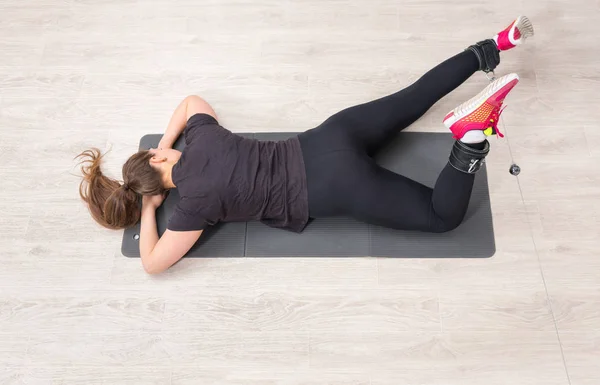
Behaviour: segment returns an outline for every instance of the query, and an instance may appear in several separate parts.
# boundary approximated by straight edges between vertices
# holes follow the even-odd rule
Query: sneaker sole
[[[471,114],[484,104],[488,99],[514,80],[519,80],[519,76],[515,73],[511,73],[495,80],[476,96],[460,105],[449,113],[444,120],[444,124],[449,130],[452,125],[461,119]]]
[[[528,38],[534,36],[534,31],[533,26],[530,20],[525,16],[519,16],[513,25],[509,34],[509,40],[513,45],[517,45],[522,43]],[[511,36],[514,36],[514,28],[518,28],[521,35],[517,42],[512,40]]]

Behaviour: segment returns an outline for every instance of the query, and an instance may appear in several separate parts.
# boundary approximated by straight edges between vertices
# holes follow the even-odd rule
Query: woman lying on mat
[[[138,152],[129,158],[122,168],[124,184],[106,177],[100,171],[101,153],[96,149],[88,150],[79,155],[84,158],[83,177],[80,192],[97,223],[114,230],[133,226],[141,219],[140,250],[143,266],[148,273],[161,273],[185,255],[206,228],[219,222],[259,220],[271,226],[301,232],[311,218],[343,215],[372,224],[398,229],[443,232],[456,228],[465,216],[475,177],[489,151],[488,135],[501,135],[497,127],[504,99],[520,79],[516,74],[509,74],[496,80],[475,97],[459,106],[443,119],[456,140],[451,150],[448,163],[439,176],[433,189],[378,166],[372,157],[400,131],[418,119],[435,103],[480,70],[487,72],[494,70],[500,61],[500,52],[514,48],[534,33],[527,17],[519,17],[507,28],[493,38],[479,42],[435,67],[409,87],[389,96],[344,110],[332,116],[319,126],[285,141],[261,142],[236,135],[219,125],[216,114],[209,104],[197,96],[187,97],[176,109],[158,148]],[[177,188],[181,198],[168,223],[167,229],[159,240],[155,211],[164,201],[166,190]],[[171,148],[182,132],[186,143],[183,153]]]

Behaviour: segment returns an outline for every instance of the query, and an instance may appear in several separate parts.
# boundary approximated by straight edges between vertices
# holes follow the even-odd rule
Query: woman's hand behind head
[[[163,203],[166,198],[169,192],[165,191],[164,193],[155,195],[144,195],[142,198],[142,203],[143,207],[147,207],[151,208],[156,209]]]

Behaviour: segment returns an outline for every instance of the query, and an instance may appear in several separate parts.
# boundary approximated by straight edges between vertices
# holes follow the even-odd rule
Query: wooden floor
[[[435,0],[181,0],[1,0],[0,5],[0,384],[50,384],[451,385],[499,384],[590,385],[600,384],[600,78],[598,71],[599,0],[545,1]],[[530,16],[538,34],[524,46],[505,54],[497,73],[519,72],[522,81],[509,98],[504,116],[507,140],[493,140],[488,165],[498,252],[487,260],[319,259],[227,259],[185,260],[163,276],[151,277],[144,274],[139,261],[120,256],[121,233],[99,229],[77,197],[78,171],[72,157],[92,145],[110,151],[105,160],[106,174],[120,178],[120,166],[135,149],[142,134],[163,132],[174,106],[187,94],[200,94],[213,104],[225,126],[236,132],[307,130],[343,107],[380,97],[409,84],[433,65],[505,27],[518,13]],[[481,72],[434,107],[411,130],[444,132],[441,120],[446,112],[488,84]],[[518,179],[507,173],[512,157],[523,169]]]

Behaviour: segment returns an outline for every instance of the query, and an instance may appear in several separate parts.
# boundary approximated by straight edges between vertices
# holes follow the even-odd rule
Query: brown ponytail
[[[100,169],[101,160],[103,156],[98,148],[93,148],[80,153],[76,158],[82,158],[81,167],[83,178],[79,188],[80,196],[87,205],[94,220],[104,227],[111,229],[121,229],[131,227],[139,221],[141,212],[139,199],[141,195],[154,195],[163,193],[165,189],[162,184],[160,173],[150,165],[149,161],[152,156],[148,151],[141,151],[131,156],[123,166],[124,184],[105,176]]]

